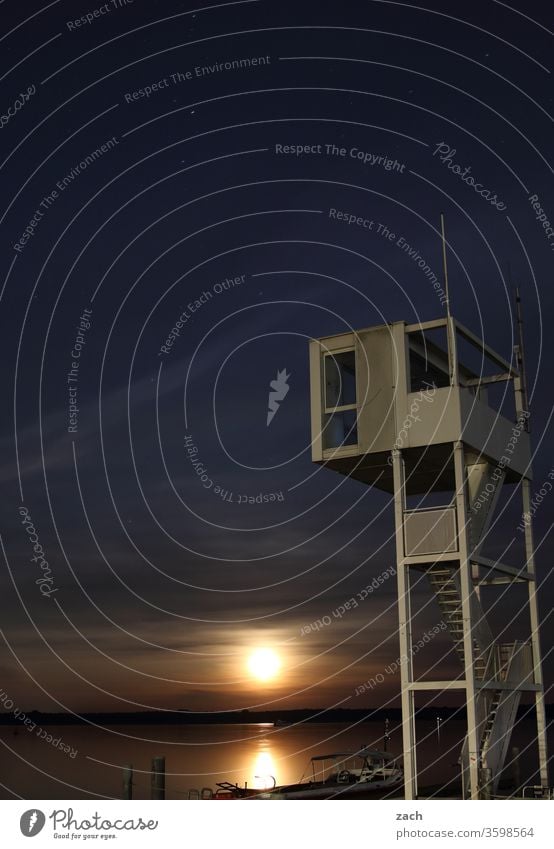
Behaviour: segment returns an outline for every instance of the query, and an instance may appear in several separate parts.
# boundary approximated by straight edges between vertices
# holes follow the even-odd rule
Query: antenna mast
[[[514,347],[514,350],[519,377],[520,385],[520,394],[522,406],[525,411],[529,412],[525,366],[525,362],[523,336],[523,323],[521,301],[519,287],[516,287],[515,291],[516,309],[517,339],[517,343]],[[525,421],[525,426],[527,430],[529,429],[528,422],[528,417]]]
[[[447,318],[447,349],[449,366],[450,380],[450,385],[456,385],[458,381],[457,366],[456,332],[450,309],[449,285],[448,278],[447,258],[444,214],[442,212],[440,216],[441,222],[443,269],[445,289]]]
[[[443,267],[444,281],[445,285],[446,305],[448,319],[451,317],[450,306],[449,289],[446,248],[445,225],[444,215],[442,212],[440,216],[441,222],[442,245]]]

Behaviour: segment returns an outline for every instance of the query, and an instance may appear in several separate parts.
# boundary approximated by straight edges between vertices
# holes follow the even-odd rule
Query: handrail
[[[409,513],[421,513],[435,511],[440,510],[442,511],[448,509],[454,511],[457,509],[450,503],[446,503],[448,504],[427,507],[415,508],[407,508],[403,510],[404,514]]]
[[[547,799],[545,800],[551,799],[553,795],[553,791],[548,788],[541,785],[526,785],[523,789],[522,799],[526,799],[526,790],[531,790],[535,791],[534,798]],[[536,791],[541,791],[541,796],[537,797]]]

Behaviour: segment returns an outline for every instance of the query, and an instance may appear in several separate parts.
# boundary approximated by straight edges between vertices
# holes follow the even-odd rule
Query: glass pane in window
[[[324,418],[324,424],[323,441],[325,449],[356,445],[358,441],[357,430],[357,414],[356,410],[346,410],[330,414],[327,414]]]
[[[414,392],[425,391],[434,386],[438,388],[445,387],[450,385],[450,379],[448,371],[448,364],[446,360],[443,369],[435,365],[415,351],[411,349],[409,361],[410,367],[410,392]]]
[[[325,403],[326,409],[356,404],[355,350],[350,350],[331,355],[325,355]]]

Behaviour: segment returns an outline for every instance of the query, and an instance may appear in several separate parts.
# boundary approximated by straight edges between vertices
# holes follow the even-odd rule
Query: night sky
[[[413,322],[443,317],[446,309],[418,258],[442,281],[440,213],[446,216],[452,313],[509,360],[513,356],[513,287],[521,287],[532,420],[534,492],[542,489],[552,468],[553,251],[552,136],[551,20],[549,3],[533,0],[520,11],[498,0],[403,3],[382,0],[330,3],[253,0],[215,4],[141,0],[17,2],[0,0],[0,95],[2,454],[2,560],[0,686],[22,710],[83,711],[187,708],[192,710],[399,705],[399,673],[386,673],[380,688],[354,695],[361,684],[393,664],[398,655],[393,511],[390,496],[311,463],[308,346],[311,338],[398,320]],[[554,495],[547,489],[534,515],[546,688],[552,690],[553,586],[550,532]],[[513,537],[507,562],[522,563],[521,508],[509,497],[485,553],[497,557]],[[269,647],[281,657],[280,673],[266,684],[252,679],[246,659],[258,647]],[[458,662],[443,631],[430,640],[425,657],[452,674]],[[517,590],[493,611],[498,628],[511,621],[525,634]],[[269,385],[285,369],[290,390],[267,425]],[[421,633],[440,623],[440,609],[422,588]],[[382,582],[357,607],[338,610],[379,576]]]

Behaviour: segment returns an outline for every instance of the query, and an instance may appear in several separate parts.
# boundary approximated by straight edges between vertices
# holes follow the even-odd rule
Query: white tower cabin
[[[460,758],[464,796],[474,799],[496,794],[522,692],[533,692],[535,700],[540,781],[543,788],[548,786],[544,704],[530,500],[531,471],[524,375],[459,323],[450,317],[417,324],[398,322],[314,340],[310,342],[312,461],[394,495],[405,782],[405,799],[418,797],[415,725],[415,696],[418,691],[461,690],[467,711],[467,733]],[[423,572],[436,599],[459,659],[459,672],[447,681],[414,675],[412,640],[414,616],[413,585]],[[503,486],[519,486],[525,520],[525,562],[515,566],[485,557],[481,552]],[[528,639],[511,641],[495,631],[494,603],[488,615],[481,602],[483,586],[502,593],[515,583],[525,584],[529,624]],[[496,409],[487,397],[504,388],[503,401]],[[513,411],[504,411],[509,400]]]

